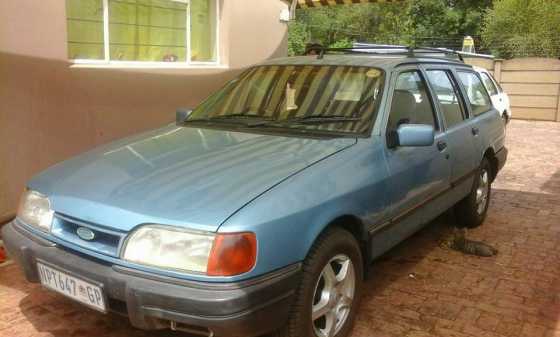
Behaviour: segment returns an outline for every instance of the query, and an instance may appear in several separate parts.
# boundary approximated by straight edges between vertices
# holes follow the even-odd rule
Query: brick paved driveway
[[[494,186],[493,202],[485,226],[472,232],[472,237],[488,241],[499,247],[500,253],[496,258],[486,259],[466,256],[439,248],[437,244],[438,239],[449,230],[448,223],[454,220],[450,214],[442,217],[386,255],[374,265],[374,271],[366,284],[360,313],[352,337],[422,337],[426,336],[459,337],[511,336],[528,337],[560,336],[560,124],[536,122],[513,121],[508,129],[510,160]],[[98,314],[25,282],[19,270],[14,265],[0,268],[0,336],[14,337],[19,336],[179,336],[170,332],[147,333],[135,330],[122,318]]]

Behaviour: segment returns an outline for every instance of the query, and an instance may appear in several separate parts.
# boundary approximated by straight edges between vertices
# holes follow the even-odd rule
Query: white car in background
[[[489,71],[483,68],[474,66],[473,69],[479,73],[487,90],[491,97],[492,102],[494,106],[500,113],[505,123],[508,123],[512,116],[510,104],[510,100],[508,94],[507,94]]]
[[[499,112],[506,125],[509,122],[512,116],[509,97],[507,94],[489,71],[481,67],[473,66],[474,70],[479,73],[483,81],[483,83],[491,97],[492,102],[494,106]],[[400,45],[371,44],[367,43],[354,43],[353,48],[361,48],[361,52],[368,52],[377,54],[382,53],[390,54],[393,53],[403,53],[407,52],[409,47]],[[472,57],[488,59],[494,59],[494,57],[490,55],[479,54],[475,53],[461,52],[445,48],[423,48],[434,52],[430,55],[425,53],[424,56],[443,57],[450,54],[456,54],[464,62],[462,57]],[[414,95],[418,101],[420,95]],[[365,51],[363,48],[371,48]]]

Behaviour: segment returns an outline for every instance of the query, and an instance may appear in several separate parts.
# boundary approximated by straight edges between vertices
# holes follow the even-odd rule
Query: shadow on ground
[[[559,193],[560,189],[560,170],[559,168],[541,187],[541,189],[548,192],[555,193]]]

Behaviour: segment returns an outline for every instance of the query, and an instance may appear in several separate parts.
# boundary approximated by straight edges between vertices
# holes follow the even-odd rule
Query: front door
[[[424,224],[433,217],[426,206],[449,188],[450,170],[448,160],[447,136],[442,132],[424,77],[417,67],[404,70],[397,74],[392,92],[392,101],[386,127],[387,134],[395,130],[402,124],[417,124],[432,125],[436,131],[435,143],[431,146],[419,147],[406,147],[386,148],[385,153],[390,175],[389,181],[391,206],[390,235],[384,235],[383,246],[392,245],[418,230]]]

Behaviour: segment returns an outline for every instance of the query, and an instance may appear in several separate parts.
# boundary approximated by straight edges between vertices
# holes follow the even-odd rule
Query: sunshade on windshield
[[[375,68],[367,67],[340,66],[290,65],[271,65],[252,68],[211,97],[196,109],[191,116],[190,121],[203,120],[251,119],[262,121],[252,126],[259,127],[297,129],[351,133],[364,133],[368,131],[376,114],[383,81],[383,71]]]

